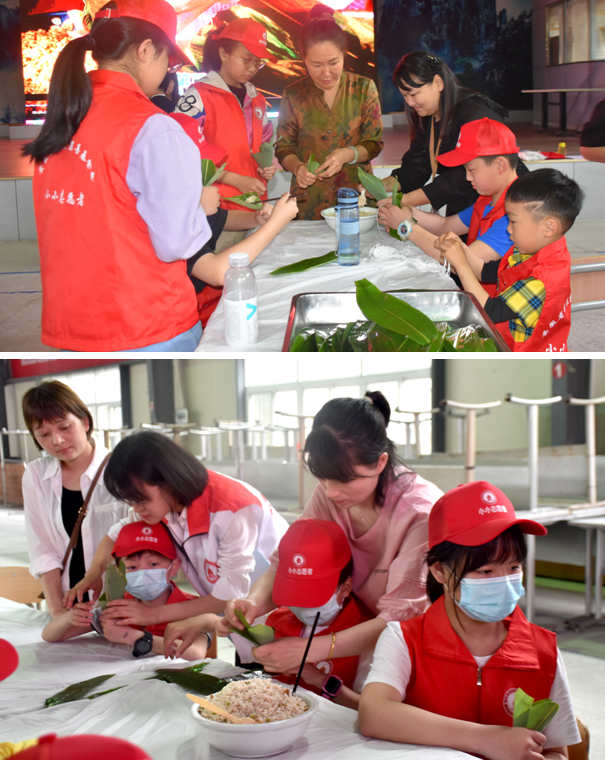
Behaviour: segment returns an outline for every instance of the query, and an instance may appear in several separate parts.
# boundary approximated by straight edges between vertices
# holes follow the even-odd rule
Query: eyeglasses
[[[233,53],[232,55],[243,64],[246,69],[262,69],[266,65],[267,61],[260,59],[243,59]]]
[[[183,67],[184,63],[180,61],[175,57],[169,55],[169,59],[167,73],[175,73]]]

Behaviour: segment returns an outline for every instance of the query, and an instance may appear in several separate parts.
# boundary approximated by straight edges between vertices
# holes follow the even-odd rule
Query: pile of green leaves
[[[543,732],[544,728],[548,725],[559,709],[559,705],[550,699],[545,699],[537,701],[528,695],[519,687],[514,696],[513,727],[525,727],[532,730]]]
[[[226,198],[224,199],[235,203],[251,210],[257,211],[261,209],[263,204],[257,192],[248,192],[247,193],[243,193],[237,196]]]
[[[125,566],[121,559],[119,566],[113,565],[109,565],[106,570],[105,579],[105,592],[100,596],[98,600],[102,609],[105,609],[107,602],[119,599],[123,599],[126,587]]]
[[[260,152],[252,153],[252,156],[261,168],[268,168],[273,164],[274,146],[273,142],[268,143],[264,142],[260,148]]]
[[[208,159],[202,159],[201,161],[203,186],[208,187],[218,180],[223,173],[226,167],[226,163],[219,167],[218,169],[212,160]]]
[[[357,302],[367,321],[357,321],[326,329],[307,327],[300,331],[293,340],[290,348],[291,352],[489,352],[497,351],[494,341],[483,336],[479,328],[466,326],[453,331],[447,323],[433,323],[431,319],[408,303],[382,291],[366,279],[356,282],[356,296]]]
[[[272,275],[283,275],[300,273],[333,261],[337,261],[337,255],[334,250],[324,255],[307,259],[301,260],[292,264],[283,266],[269,273]]]
[[[274,629],[268,626],[261,624],[255,626],[251,626],[240,609],[235,609],[235,613],[240,621],[244,626],[244,630],[234,628],[230,628],[230,633],[235,633],[245,638],[255,646],[259,646],[273,642],[275,638],[275,634]]]
[[[316,154],[312,153],[309,158],[307,164],[307,168],[309,172],[315,174],[317,170],[320,166],[319,162],[315,160],[315,155]]]

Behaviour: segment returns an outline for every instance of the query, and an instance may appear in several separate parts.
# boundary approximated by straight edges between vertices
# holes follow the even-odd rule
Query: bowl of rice
[[[363,206],[359,208],[359,225],[360,233],[362,234],[371,230],[376,225],[378,209],[376,208],[371,208]],[[332,230],[335,230],[336,219],[334,207],[331,207],[320,212],[325,221]]]
[[[215,694],[205,698],[237,717],[252,717],[256,724],[232,724],[228,720],[197,705],[192,706],[191,712],[199,727],[199,736],[211,745],[225,754],[234,757],[256,758],[274,755],[289,749],[306,731],[313,715],[318,709],[318,700],[311,694],[293,694],[286,685],[267,679],[256,678],[249,680],[232,682]]]

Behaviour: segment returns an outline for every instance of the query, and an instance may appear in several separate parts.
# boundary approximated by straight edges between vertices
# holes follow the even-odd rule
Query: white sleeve
[[[30,563],[29,572],[37,579],[43,574],[55,569],[62,569],[63,556],[60,556],[48,533],[47,524],[49,517],[51,505],[40,503],[42,499],[42,490],[38,482],[39,474],[34,464],[30,464],[25,471],[22,480],[22,488],[24,504],[26,544]]]
[[[228,522],[221,532],[218,548],[218,573],[219,577],[211,593],[216,598],[222,600],[246,597],[250,587],[250,576],[255,566],[255,559],[254,554],[258,539],[260,526],[259,508],[249,505],[228,516]],[[224,512],[212,518],[218,522],[226,518],[228,513]]]
[[[134,522],[140,519],[136,514],[132,508],[129,508],[127,516],[118,522],[111,526],[107,534],[110,539],[115,543],[115,542],[120,531],[126,524]]]
[[[175,108],[175,112],[182,113],[197,119],[205,115],[203,102],[200,91],[193,85],[191,85],[179,100]]]
[[[560,650],[558,652],[556,673],[549,697],[559,705],[559,710],[544,731],[547,738],[544,748],[569,746],[580,742],[581,738],[578,730],[563,659]]]
[[[386,628],[382,632],[377,643],[370,673],[364,685],[376,682],[385,684],[393,687],[400,693],[402,702],[405,698],[406,692],[411,675],[411,662],[408,648],[402,633],[399,622],[394,621],[388,623]]]

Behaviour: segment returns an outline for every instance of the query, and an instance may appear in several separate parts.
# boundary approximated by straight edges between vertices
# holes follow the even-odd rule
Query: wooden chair
[[[568,752],[569,760],[588,760],[589,755],[590,737],[589,731],[586,725],[576,716],[578,728],[582,739],[580,743],[568,746]]]
[[[34,604],[41,610],[41,604],[40,595],[42,591],[40,581],[32,576],[29,572],[29,568],[25,567],[0,567],[0,596],[17,602],[30,605]]]

